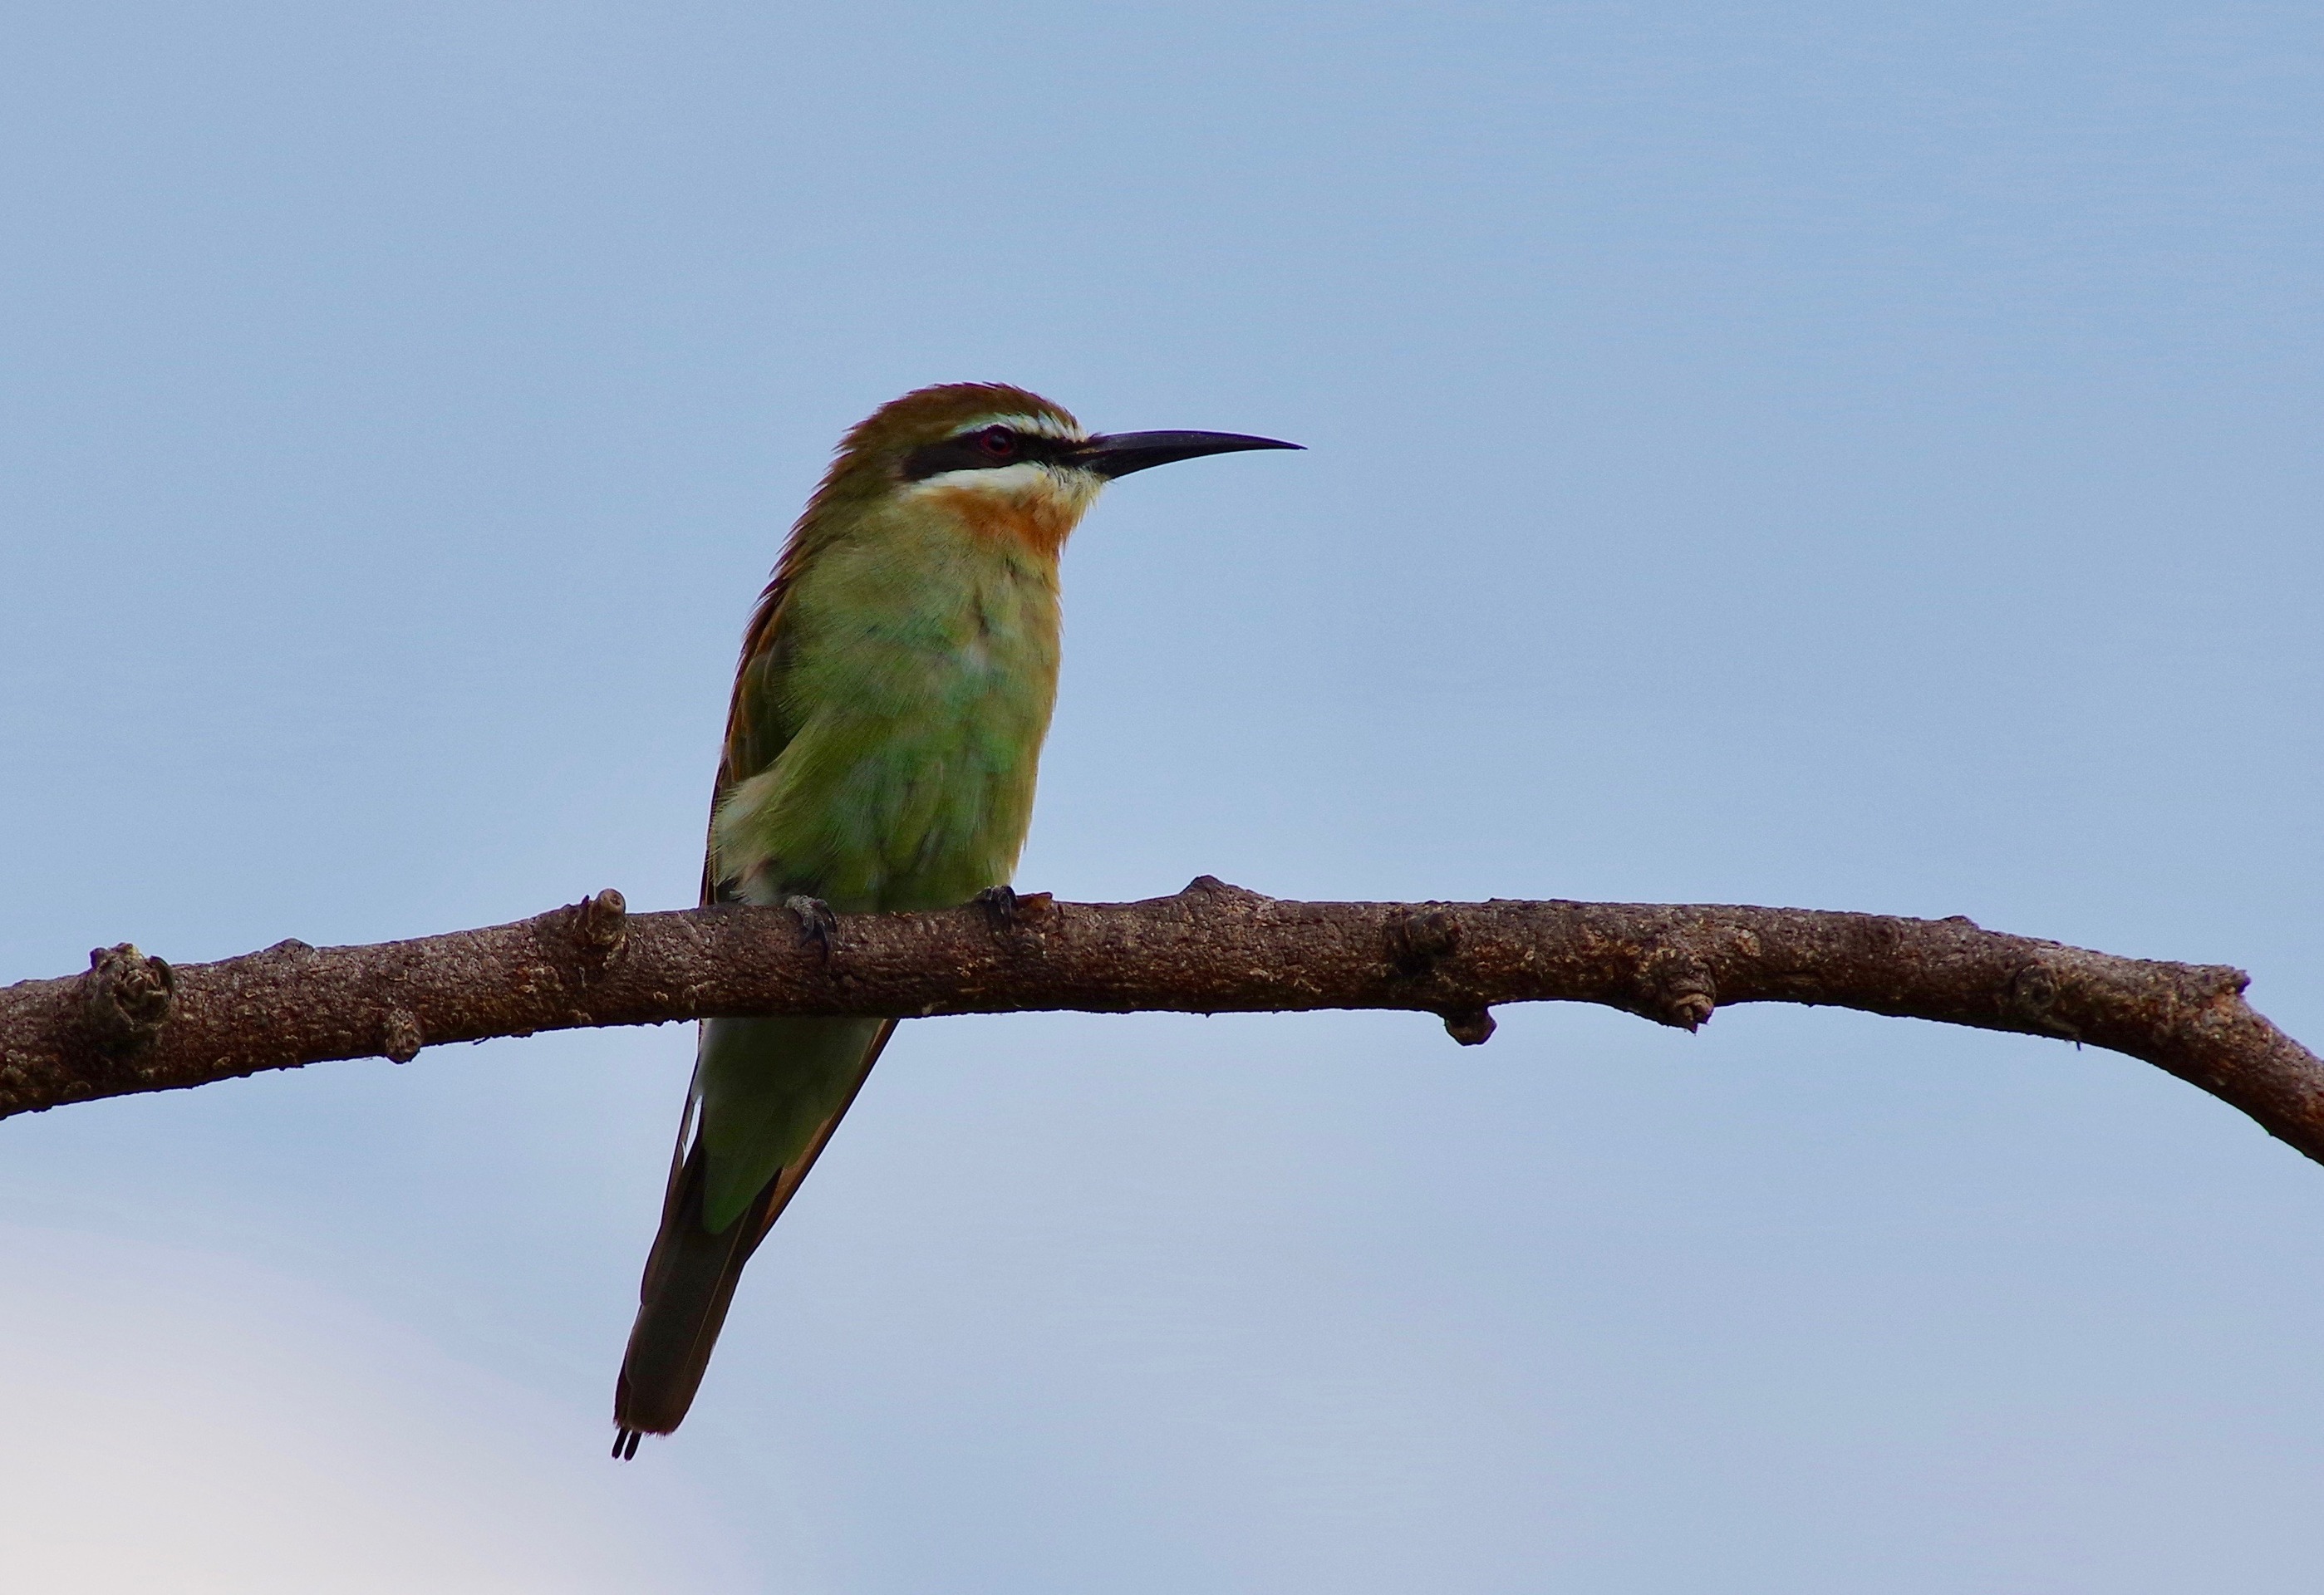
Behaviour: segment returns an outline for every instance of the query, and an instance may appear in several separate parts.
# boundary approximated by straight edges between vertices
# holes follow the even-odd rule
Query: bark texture
[[[1822,1005],[2071,1040],[2142,1058],[2226,1101],[2310,1157],[2324,1161],[2324,1064],[2245,1003],[2246,974],[2230,967],[2135,960],[1985,930],[1965,918],[1929,920],[1803,909],[1499,900],[1479,903],[1312,903],[1275,899],[1203,877],[1175,896],[1127,904],[1076,904],[1004,892],[946,913],[803,917],[786,909],[723,907],[631,916],[613,890],[521,922],[396,943],[319,949],[294,941],[220,963],[173,966],[126,945],[94,952],[88,973],[0,988],[0,1117],[114,1094],[172,1089],[326,1060],[380,1055],[406,1061],[425,1046],[552,1029],[771,1014],[908,1016],[1033,1010],[1222,1012],[1392,1008],[1436,1013],[1462,1045],[1485,1041],[1496,1004],[1536,1000],[1591,1001],[1692,1030],[1722,1005],[1772,1001]]]

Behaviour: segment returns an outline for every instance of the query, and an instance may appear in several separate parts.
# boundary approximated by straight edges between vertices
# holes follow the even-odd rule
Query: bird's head
[[[1063,408],[1025,390],[1004,384],[957,383],[921,388],[885,405],[848,432],[807,515],[850,506],[860,512],[877,504],[948,514],[972,531],[1019,543],[1053,556],[1104,484],[1116,477],[1175,461],[1233,451],[1297,448],[1299,445],[1235,434],[1185,431],[1090,434]]]

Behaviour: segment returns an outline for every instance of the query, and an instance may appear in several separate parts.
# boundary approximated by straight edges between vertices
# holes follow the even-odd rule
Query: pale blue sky
[[[2324,1038],[2319,446],[2324,431],[2324,19],[2298,5],[775,6],[461,4],[17,6],[0,69],[0,980],[61,973],[124,938],[177,960],[492,923],[617,884],[642,908],[690,902],[715,744],[742,619],[834,439],[874,403],[929,380],[1019,381],[1105,427],[1258,430],[1311,447],[1142,475],[1111,493],[1069,552],[1067,672],[1021,885],[1084,899],[1163,893],[1203,871],[1285,896],[1675,898],[1947,914],[2126,953],[2241,963],[2266,1012]],[[2195,1091],[2111,1054],[1821,1011],[1729,1010],[1692,1038],[1602,1012],[1532,1008],[1472,1051],[1414,1016],[965,1019],[910,1026],[750,1277],[695,1417],[626,1470],[604,1461],[607,1405],[690,1056],[680,1028],[508,1041],[65,1111],[0,1126],[1,1550],[28,1590],[1009,1591],[2307,1592],[2324,1548],[2324,1174]]]

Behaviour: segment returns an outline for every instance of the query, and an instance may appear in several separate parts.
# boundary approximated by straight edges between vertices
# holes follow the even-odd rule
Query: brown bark
[[[562,1028],[781,1013],[899,1016],[1036,1010],[1215,1012],[1389,1008],[1434,1012],[1464,1045],[1486,1039],[1493,1005],[1525,1000],[1587,1000],[1692,1030],[1721,1005],[1773,1000],[1829,1006],[2072,1040],[2144,1059],[2227,1102],[2312,1158],[2324,1162],[2324,1064],[2245,1004],[2246,975],[2233,968],[2135,960],[1984,930],[1962,917],[1938,921],[1803,909],[1497,900],[1473,904],[1309,903],[1273,899],[1204,877],[1176,896],[1128,904],[1069,904],[1041,896],[1006,898],[940,913],[844,917],[828,928],[787,909],[724,907],[629,916],[613,891],[521,922],[396,943],[318,949],[294,941],[221,963],[172,967],[126,946],[96,952],[88,973],[0,989],[0,1117],[92,1098],[180,1087],[330,1059],[383,1055],[402,1062],[424,1046]]]

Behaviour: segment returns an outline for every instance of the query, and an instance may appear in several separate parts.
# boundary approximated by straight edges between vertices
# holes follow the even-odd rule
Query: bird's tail
[[[641,1304],[616,1384],[614,1455],[633,1455],[640,1433],[669,1434],[682,1421],[700,1384],[743,1267],[771,1223],[771,1208],[784,1176],[779,1173],[755,1196],[740,1218],[715,1235],[703,1226],[706,1155],[698,1139],[673,1172],[659,1230],[648,1258],[641,1286]]]
[[[699,1098],[691,1097],[673,1162],[659,1229],[649,1255],[641,1285],[641,1302],[616,1386],[614,1457],[633,1457],[641,1434],[669,1434],[678,1426],[695,1398],[743,1268],[815,1162],[872,1068],[894,1027],[883,1024],[862,1056],[861,1068],[838,1106],[816,1129],[803,1151],[774,1174],[731,1223],[713,1233],[704,1221],[709,1157],[696,1128]]]

